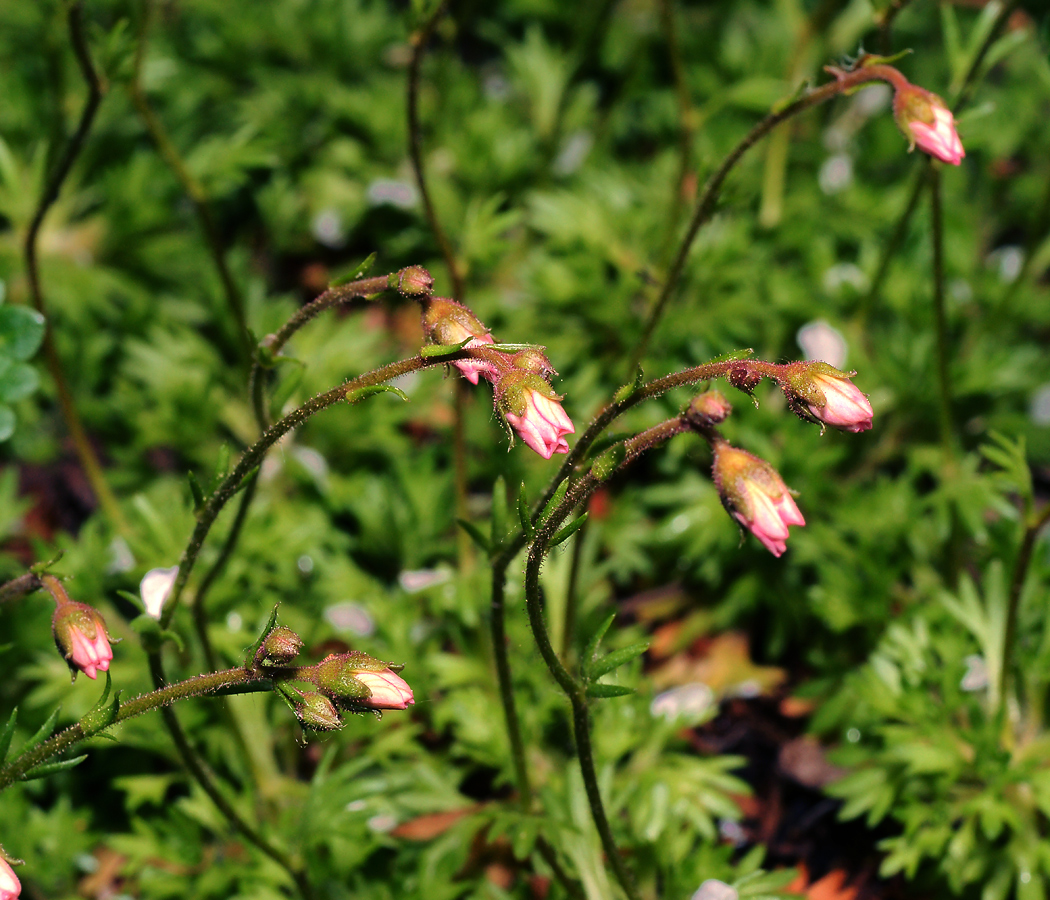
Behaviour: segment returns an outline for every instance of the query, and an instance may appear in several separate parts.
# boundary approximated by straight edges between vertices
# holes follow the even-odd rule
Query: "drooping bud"
[[[304,645],[302,639],[296,633],[284,626],[276,626],[266,637],[260,649],[260,665],[267,666],[281,666],[288,665],[298,656]]]
[[[732,411],[732,407],[722,393],[717,390],[709,390],[693,398],[685,414],[688,421],[693,427],[706,428],[716,425],[724,421]]]
[[[906,82],[897,84],[893,103],[894,118],[899,128],[909,141],[909,150],[913,150],[916,145],[931,156],[953,165],[959,165],[965,153],[956,129],[952,112],[940,97],[920,87]]]
[[[791,408],[804,420],[822,423],[844,431],[856,433],[871,429],[873,412],[869,399],[850,380],[856,372],[845,373],[824,362],[817,361],[792,364],[784,367],[784,373],[779,381]]]
[[[434,280],[430,273],[420,265],[414,265],[405,268],[391,276],[390,281],[397,283],[389,285],[396,288],[403,296],[414,297],[422,297],[430,294],[433,290]]]
[[[328,697],[316,691],[306,691],[301,693],[301,700],[294,703],[293,707],[298,720],[304,727],[317,731],[330,731],[339,729],[343,723],[336,707]]]
[[[773,555],[779,557],[785,552],[789,525],[804,525],[805,521],[779,474],[769,463],[743,450],[733,447],[722,440],[714,444],[713,478],[725,508],[739,523],[752,532]]]
[[[41,582],[55,600],[56,607],[52,622],[52,629],[56,645],[68,664],[74,682],[79,671],[96,680],[98,671],[107,672],[113,655],[105,623],[101,615],[91,606],[71,600],[58,579],[51,575],[42,575]]]
[[[312,683],[334,700],[338,706],[350,709],[404,709],[414,703],[413,693],[409,685],[394,672],[390,665],[359,651],[354,651],[347,653],[330,655],[316,665],[299,671],[299,677]]]
[[[553,392],[546,380],[538,375],[518,370],[503,372],[496,384],[496,406],[506,420],[520,435],[524,443],[546,459],[550,459],[554,453],[568,453],[569,447],[563,435],[574,434],[574,425],[559,402],[561,398]]]
[[[726,375],[727,379],[732,386],[750,395],[761,381],[763,376],[745,366],[733,366]]]
[[[20,882],[14,871],[2,854],[0,854],[0,900],[16,900],[20,896],[21,888]]]
[[[467,340],[466,348],[495,343],[488,330],[467,307],[447,298],[429,297],[424,300],[422,320],[424,335],[429,343],[448,346],[460,344]],[[478,384],[480,375],[492,380],[498,373],[497,368],[489,361],[474,359],[463,359],[451,363],[473,384]]]

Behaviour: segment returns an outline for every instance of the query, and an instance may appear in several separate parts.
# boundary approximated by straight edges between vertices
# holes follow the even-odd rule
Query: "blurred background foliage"
[[[888,6],[867,0],[744,2],[457,0],[438,21],[420,70],[421,138],[433,201],[465,275],[464,299],[501,340],[544,343],[578,430],[627,379],[642,324],[704,179],[760,117],[831,63],[868,51],[915,50],[897,63],[908,79],[959,103],[964,164],[942,173],[951,431],[940,428],[929,204],[924,191],[883,271],[883,256],[927,162],[895,130],[887,91],[876,85],[801,115],[751,152],[729,178],[717,216],[702,232],[642,363],[652,378],[745,346],[773,362],[839,352],[876,409],[875,429],[863,435],[824,434],[795,420],[772,387],[736,397],[726,436],[772,462],[797,492],[806,520],[779,561],[737,532],[709,480],[706,446],[687,436],[643,460],[594,499],[590,526],[546,563],[543,582],[556,643],[573,581],[581,639],[618,609],[611,646],[655,639],[644,665],[622,677],[639,692],[595,708],[598,760],[612,820],[646,896],[687,897],[708,877],[737,883],[741,896],[771,893],[791,877],[763,881],[760,829],[726,830],[747,812],[741,759],[711,751],[697,728],[734,695],[801,696],[817,713],[811,725],[852,774],[829,789],[879,831],[896,892],[948,889],[970,895],[1041,897],[1050,874],[1050,771],[1045,767],[1048,541],[1036,539],[1021,593],[1015,662],[1028,674],[1004,700],[967,669],[1002,648],[1001,620],[1023,536],[1050,483],[1050,73],[1047,14],[1039,3],[1015,4],[996,33],[1001,4],[913,2],[879,28]],[[252,334],[266,336],[341,272],[376,252],[375,274],[422,263],[448,293],[450,277],[423,211],[408,154],[406,89],[415,33],[434,6],[361,0],[167,0],[156,4],[87,0],[87,42],[106,87],[95,124],[39,236],[41,278],[58,357],[126,522],[102,516],[70,442],[42,356],[23,261],[25,231],[86,99],[59,1],[0,3],[0,576],[61,551],[71,594],[100,607],[117,637],[114,684],[131,696],[150,687],[128,599],[147,569],[176,564],[194,522],[186,472],[205,483],[255,437],[236,322],[193,203],[134,102],[146,99],[210,216]],[[487,632],[489,577],[482,559],[457,551],[453,467],[454,382],[431,369],[399,381],[410,403],[384,395],[319,415],[272,450],[237,549],[207,597],[208,631],[224,665],[237,664],[274,606],[316,655],[344,643],[406,666],[418,703],[410,713],[358,718],[337,735],[304,739],[288,710],[265,694],[180,704],[183,725],[241,813],[305,864],[321,897],[563,897],[532,845],[542,833],[589,898],[615,897],[571,755],[567,707],[533,649],[514,562],[507,596],[511,663],[544,817],[518,814]],[[95,739],[81,768],[0,794],[0,840],[25,866],[26,896],[283,897],[293,889],[285,872],[238,838],[186,773],[156,715],[121,725],[118,744]],[[394,295],[311,324],[296,334],[274,384],[275,412],[421,346],[417,308]],[[2,608],[2,712],[19,705],[23,739],[60,703],[62,724],[88,711],[99,691],[82,678],[72,689],[49,637],[50,607],[38,596]],[[465,400],[469,516],[483,523],[497,476],[535,496],[555,469],[519,445],[511,451],[482,386]],[[714,699],[691,720],[665,721],[649,710],[657,690],[706,679]],[[168,651],[171,678],[204,670],[185,609],[175,623],[187,649]],[[688,392],[640,406],[616,426],[635,432],[678,410]],[[700,669],[727,633],[747,635],[727,664]],[[233,514],[227,511],[201,558],[213,563]],[[773,853],[767,868],[798,862]]]

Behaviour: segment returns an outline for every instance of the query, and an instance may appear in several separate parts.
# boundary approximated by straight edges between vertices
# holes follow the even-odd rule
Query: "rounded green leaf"
[[[11,403],[22,399],[32,394],[39,385],[39,377],[37,371],[31,366],[20,362],[5,366],[0,362],[0,402]]]
[[[34,310],[21,306],[0,306],[0,356],[5,356],[20,360],[29,359],[38,349],[43,339],[45,328],[44,316]]]
[[[16,420],[14,412],[8,407],[0,405],[0,442],[7,440],[13,434]]]

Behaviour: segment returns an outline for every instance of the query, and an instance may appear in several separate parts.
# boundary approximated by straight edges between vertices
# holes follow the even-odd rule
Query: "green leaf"
[[[245,669],[251,669],[255,664],[255,660],[258,653],[266,639],[275,626],[278,612],[279,605],[275,605],[269,615],[267,623],[257,639],[245,652]]]
[[[176,632],[162,628],[158,620],[149,615],[144,613],[131,621],[130,625],[135,632],[140,635],[142,646],[149,652],[158,652],[166,642],[173,642],[180,651],[184,651],[185,646],[181,636]]]
[[[637,366],[634,378],[630,383],[624,385],[617,390],[613,398],[614,403],[621,403],[630,398],[641,386],[643,382],[643,369],[639,366]]]
[[[383,393],[391,393],[395,395],[405,402],[409,401],[408,396],[401,390],[391,385],[384,384],[369,386],[348,390],[346,394],[346,399],[351,405],[372,396]]]
[[[420,351],[420,356],[425,359],[436,358],[452,354],[464,348],[475,337],[471,336],[455,344],[443,345],[445,344],[432,344],[422,347]]]
[[[567,492],[569,484],[566,478],[558,487],[550,499],[544,506],[539,518],[539,522],[544,522],[563,500]]]
[[[23,306],[6,306],[0,306],[0,357],[8,357],[15,360],[27,360],[35,354],[43,339],[45,331],[45,319],[40,313]]]
[[[34,748],[46,740],[52,735],[61,707],[56,707],[42,726],[20,749],[20,753],[24,753]]]
[[[0,403],[14,403],[29,396],[36,391],[39,385],[39,377],[36,369],[26,363],[16,362],[0,357]]]
[[[473,523],[463,519],[457,518],[456,522],[473,540],[486,554],[490,554],[492,546],[489,540],[483,533],[478,526]]]
[[[206,500],[203,489],[193,471],[191,469],[187,474],[187,479],[191,495],[193,506],[193,510],[195,514],[199,513],[205,504]]]
[[[553,548],[566,540],[570,537],[585,524],[588,518],[588,513],[584,512],[574,520],[557,531],[550,540],[549,547]]]
[[[274,390],[269,402],[269,407],[275,417],[279,416],[282,409],[302,383],[306,368],[302,361],[294,357],[279,357],[277,361],[290,363],[294,366],[293,370],[282,377]]]
[[[626,457],[626,446],[622,443],[617,443],[607,449],[596,459],[591,468],[591,474],[596,478],[603,481],[609,478],[623,462]]]
[[[27,781],[42,778],[60,772],[74,768],[88,758],[86,754],[66,760],[40,765],[30,770],[23,775],[22,780]]]
[[[13,411],[7,406],[0,405],[0,442],[4,441],[11,437],[15,429],[16,417]]]
[[[595,680],[643,654],[649,647],[649,642],[639,642],[616,651],[611,652],[601,659],[586,666],[586,673],[589,678]]]
[[[603,621],[587,643],[583,656],[584,665],[588,665],[594,659],[599,645],[602,639],[614,621],[616,614],[612,613]]]
[[[597,683],[592,683],[586,689],[587,695],[594,698],[603,699],[614,698],[628,695],[634,693],[636,689],[620,685]]]
[[[360,263],[356,266],[337,274],[330,282],[330,287],[338,287],[356,280],[363,278],[371,269],[375,262],[377,257],[377,253],[373,252]]]
[[[17,720],[17,714],[18,710],[16,706],[12,711],[6,724],[0,731],[0,765],[2,765],[6,759],[10,746]]]

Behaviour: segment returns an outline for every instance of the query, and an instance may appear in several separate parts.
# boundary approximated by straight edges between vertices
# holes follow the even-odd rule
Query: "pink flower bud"
[[[952,113],[940,97],[919,87],[905,82],[897,87],[893,107],[895,119],[900,129],[908,139],[912,150],[917,145],[925,152],[949,164],[959,165],[965,153],[956,129]]]
[[[745,451],[721,441],[714,446],[713,477],[726,510],[755,536],[775,556],[780,557],[786,549],[786,542],[789,536],[788,525],[805,525],[804,519],[784,482],[774,468],[765,461]]]
[[[822,361],[792,363],[783,367],[783,374],[777,379],[784,392],[792,409],[804,420],[819,422],[846,431],[855,433],[868,430],[872,427],[873,410],[867,397],[849,380],[857,373],[845,373]]]
[[[0,856],[0,900],[16,900],[20,896],[21,888],[20,882],[12,868],[2,856]]]
[[[410,705],[414,704],[414,697],[410,685],[388,668],[379,672],[362,672],[357,674],[356,678],[370,690],[370,696],[366,699],[358,702],[362,705],[372,709],[405,709]]]
[[[404,709],[414,703],[412,689],[386,664],[362,652],[354,651],[348,653],[330,655],[315,666],[299,671],[299,677],[313,683],[323,692],[333,698],[339,707],[352,709]]]
[[[303,647],[303,642],[299,635],[284,626],[276,626],[266,637],[260,649],[261,665],[268,666],[281,666],[289,664],[298,656]]]
[[[418,265],[413,265],[400,270],[395,276],[391,276],[391,281],[396,281],[396,288],[402,295],[410,297],[419,297],[427,295],[433,290],[434,279],[426,269]]]
[[[544,379],[536,374],[510,372],[503,375],[497,384],[497,407],[502,411],[507,422],[518,432],[525,444],[548,460],[555,453],[567,453],[569,448],[564,436],[575,432],[574,425]]]
[[[56,609],[53,617],[52,628],[56,645],[66,660],[75,682],[78,671],[82,671],[91,679],[96,679],[98,671],[107,672],[113,656],[104,621],[99,613],[91,606],[70,600],[61,586],[52,576],[43,576],[42,580],[56,599]],[[56,593],[55,585],[60,593]]]
[[[691,402],[686,411],[686,417],[694,427],[709,427],[723,422],[732,411],[732,407],[724,395],[719,390],[709,390],[695,397]]]
[[[423,329],[425,337],[432,343],[442,345],[455,345],[467,341],[466,348],[492,344],[494,340],[488,330],[468,308],[448,298],[430,297],[424,301],[423,316]],[[475,359],[463,359],[451,363],[473,384],[478,384],[480,375],[492,381],[499,372],[491,362]]]

